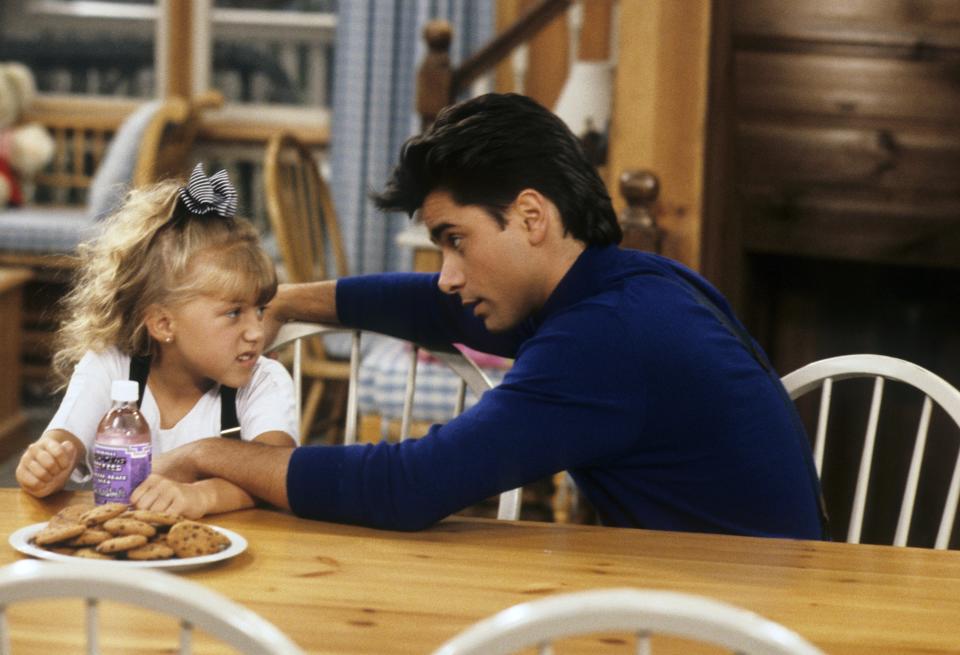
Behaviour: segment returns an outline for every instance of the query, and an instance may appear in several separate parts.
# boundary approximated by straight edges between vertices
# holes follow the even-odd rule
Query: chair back
[[[310,149],[290,133],[282,132],[272,136],[267,145],[264,163],[264,178],[268,216],[282,261],[282,280],[290,282],[306,282],[343,277],[349,273],[338,220],[328,187],[320,174],[316,159]],[[323,397],[333,397],[335,406],[342,408],[342,388],[329,384],[349,378],[349,370],[343,361],[342,343],[313,338],[305,342],[306,349],[302,363],[304,378],[309,382],[309,392],[304,412],[300,413],[302,439],[308,438]]]
[[[7,655],[11,652],[10,633],[7,623],[7,610],[13,603],[52,598],[80,598],[85,600],[87,653],[100,653],[100,643],[121,636],[100,634],[100,601],[110,601],[136,607],[179,619],[179,653],[191,653],[193,632],[198,629],[243,653],[254,655],[300,655],[304,652],[277,628],[257,614],[204,586],[165,572],[140,569],[133,571],[91,561],[80,564],[43,562],[24,560],[0,569],[0,654]]]
[[[282,133],[273,136],[268,143],[265,159],[264,170],[268,214],[272,230],[276,238],[289,282],[305,282],[343,277],[348,274],[347,262],[338,221],[328,187],[321,176],[314,154],[292,134]]]
[[[361,340],[366,333],[361,331],[309,323],[294,322],[283,325],[267,351],[274,352],[292,344],[294,352],[292,365],[298,416],[301,410],[302,342],[321,336],[346,332],[351,335],[349,374],[344,435],[344,443],[351,444],[357,442]],[[451,345],[445,349],[431,348],[428,352],[448,366],[460,378],[458,390],[451,400],[453,415],[458,415],[463,411],[467,388],[478,397],[492,385],[486,374],[471,360]],[[401,419],[400,439],[409,438],[414,406],[419,355],[420,350],[427,350],[416,344],[411,344],[409,364],[404,393],[404,402]],[[519,518],[520,506],[520,488],[501,492],[497,515],[499,519],[515,520]]]
[[[944,410],[955,427],[960,431],[960,391],[932,372],[902,359],[872,354],[857,354],[830,358],[811,363],[783,377],[782,381],[791,399],[795,400],[817,388],[821,389],[814,447],[814,459],[818,474],[822,475],[822,471],[834,382],[857,378],[873,378],[874,382],[863,446],[860,458],[847,536],[848,543],[860,543],[868,491],[875,454],[880,413],[886,381],[907,384],[923,393],[923,403],[916,431],[893,544],[899,546],[906,546],[914,511],[933,405],[937,405]],[[960,492],[960,454],[958,452],[943,508],[934,547],[941,550],[948,547],[954,524]]]
[[[560,594],[513,606],[475,624],[441,646],[433,655],[505,655],[535,648],[542,655],[553,652],[552,645],[556,640],[599,633],[631,632],[636,638],[636,653],[652,654],[651,638],[657,635],[680,637],[722,647],[742,655],[823,655],[821,651],[796,633],[781,625],[744,609],[711,599],[683,593],[630,589],[601,589]],[[598,641],[597,650],[603,645]]]

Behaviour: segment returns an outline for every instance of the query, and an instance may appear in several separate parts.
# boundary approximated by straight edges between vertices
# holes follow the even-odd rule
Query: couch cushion
[[[99,226],[88,214],[84,208],[56,207],[20,207],[0,211],[0,250],[16,252],[36,252],[69,253],[74,251],[78,243],[96,235]]]

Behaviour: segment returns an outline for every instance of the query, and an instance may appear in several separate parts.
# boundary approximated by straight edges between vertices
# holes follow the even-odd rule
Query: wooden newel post
[[[434,120],[442,108],[450,104],[452,97],[452,79],[453,73],[450,63],[449,51],[452,35],[452,27],[446,20],[432,20],[424,26],[423,36],[428,48],[428,52],[417,73],[416,108],[421,117],[421,128],[426,129]]]
[[[621,174],[619,182],[620,191],[627,203],[619,218],[624,235],[621,247],[660,253],[665,232],[657,225],[655,203],[659,193],[659,181],[656,175],[646,170],[627,170]]]

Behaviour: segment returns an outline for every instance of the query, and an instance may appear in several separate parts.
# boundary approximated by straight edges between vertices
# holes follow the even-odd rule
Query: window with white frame
[[[158,35],[164,28],[163,0],[4,0],[0,9],[0,60],[20,60],[34,71],[41,93],[145,98],[161,95],[163,80],[158,78]],[[204,17],[208,24],[193,26],[205,41],[194,48],[194,56],[204,59],[192,63],[194,70],[204,71],[204,85],[222,92],[228,103],[318,108],[330,106],[337,0],[244,1],[240,0],[198,0],[190,3],[196,16]]]

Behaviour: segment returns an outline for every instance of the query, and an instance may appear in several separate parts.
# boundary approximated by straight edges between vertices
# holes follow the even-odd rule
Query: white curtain
[[[494,0],[348,0],[339,4],[335,62],[330,170],[332,191],[344,236],[351,274],[409,269],[411,256],[395,244],[395,238],[409,219],[403,214],[381,214],[367,198],[369,190],[382,188],[397,158],[403,141],[419,131],[419,120],[414,107],[416,70],[425,53],[421,33],[426,22],[435,18],[447,19],[453,26],[451,57],[454,67],[489,40],[493,32]]]

